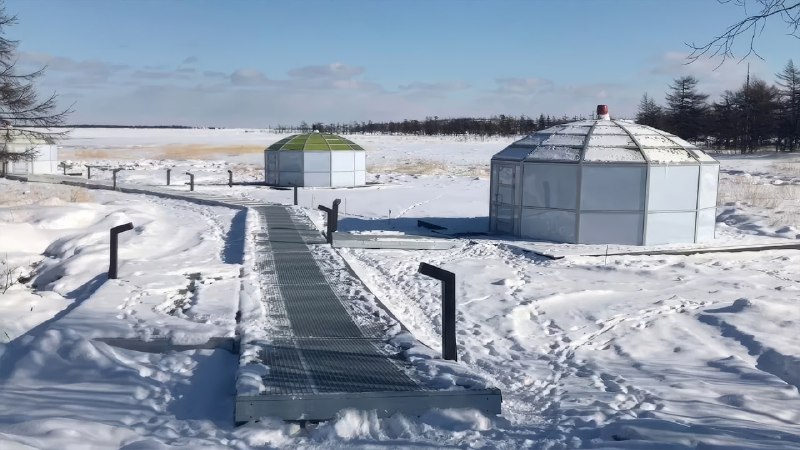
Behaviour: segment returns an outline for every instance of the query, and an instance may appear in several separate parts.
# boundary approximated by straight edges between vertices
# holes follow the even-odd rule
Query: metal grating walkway
[[[382,338],[386,333],[375,323],[363,320],[355,323],[344,302],[356,300],[341,297],[331,286],[331,279],[317,262],[308,245],[325,242],[307,218],[282,205],[252,207],[261,222],[261,231],[255,235],[256,267],[260,277],[264,304],[274,327],[270,332],[272,339],[267,343],[259,343],[262,362],[270,369],[262,378],[266,392],[257,396],[238,396],[236,403],[236,422],[243,422],[265,416],[277,416],[287,420],[323,420],[332,418],[341,408],[374,409],[381,415],[389,415],[395,412],[410,414],[421,413],[433,407],[473,407],[495,414],[499,413],[500,395],[496,390],[437,391],[423,386],[408,375],[414,369],[391,351]]]

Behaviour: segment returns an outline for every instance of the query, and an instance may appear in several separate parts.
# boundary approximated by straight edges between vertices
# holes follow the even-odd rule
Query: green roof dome
[[[266,150],[271,151],[327,151],[350,150],[356,150],[363,151],[363,148],[349,140],[336,135],[327,133],[313,132],[309,133],[293,135],[280,140],[269,146]]]

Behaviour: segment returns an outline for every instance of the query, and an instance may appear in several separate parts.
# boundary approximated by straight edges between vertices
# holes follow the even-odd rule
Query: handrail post
[[[328,244],[333,244],[333,233],[338,230],[338,208],[341,201],[340,199],[335,199],[331,208],[326,207],[322,205],[318,205],[318,209],[327,213],[327,217],[326,238]]]
[[[232,187],[233,183],[233,173],[231,169],[227,170],[227,171],[229,175],[228,186],[231,187]]]
[[[190,173],[191,172],[186,172],[187,176],[188,174],[190,178],[189,186],[190,184],[190,191],[194,191],[194,174]]]
[[[420,263],[418,271],[422,274],[436,279],[441,281],[442,293],[442,355],[443,359],[457,361],[456,326],[456,283],[455,274],[453,273],[426,263]]]
[[[299,187],[295,186],[293,188],[293,203],[296,207],[298,204],[298,188]]]
[[[91,178],[91,170],[92,166],[88,165],[87,166],[87,180],[90,180]]]
[[[122,170],[124,170],[121,168],[114,168],[116,169],[112,169],[113,187],[112,189],[115,190],[117,189],[117,173]]]
[[[128,223],[111,228],[110,233],[110,261],[108,273],[108,279],[117,279],[118,252],[118,235],[123,232],[133,229],[132,223]]]
[[[167,168],[166,171],[166,185],[169,186],[170,186],[171,180],[170,181],[171,175],[171,168]]]

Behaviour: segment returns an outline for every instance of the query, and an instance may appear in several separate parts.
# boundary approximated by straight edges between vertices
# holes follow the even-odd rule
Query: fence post
[[[327,213],[327,226],[326,237],[327,243],[332,245],[333,241],[333,233],[338,230],[338,208],[341,201],[340,199],[335,199],[333,203],[332,208],[328,208],[322,205],[318,205],[318,209]]]
[[[190,173],[191,172],[186,172],[187,176],[188,174],[190,178],[189,186],[190,184],[190,191],[194,191],[194,174]]]
[[[295,186],[293,188],[293,203],[296,207],[298,204],[298,188],[299,187]]]
[[[228,170],[229,178],[228,183],[229,187],[232,187],[233,183],[233,174],[232,170]]]
[[[114,168],[116,169],[112,169],[113,186],[113,190],[116,190],[117,188],[117,173],[122,170],[124,170],[121,168]]]
[[[108,279],[117,279],[118,251],[118,234],[133,229],[132,223],[128,223],[111,228],[110,233],[110,261],[108,273]]]
[[[67,175],[66,169],[67,171],[66,163],[63,162],[60,164],[63,169],[63,175],[67,176],[65,175]]]
[[[455,274],[445,270],[426,263],[421,263],[418,270],[421,274],[426,275],[441,281],[442,291],[442,355],[443,359],[457,361],[456,328]]]
[[[90,180],[91,178],[91,170],[92,166],[87,165],[87,180]]]
[[[169,186],[171,181],[170,179],[171,177],[171,168],[167,168],[166,171],[166,185]]]

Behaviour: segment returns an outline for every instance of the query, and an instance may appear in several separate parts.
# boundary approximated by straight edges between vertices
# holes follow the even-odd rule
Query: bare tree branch
[[[764,30],[768,20],[775,18],[780,19],[788,29],[788,35],[800,38],[800,0],[717,0],[723,4],[732,3],[742,8],[745,13],[745,18],[729,26],[720,34],[705,43],[685,43],[692,51],[687,58],[689,64],[703,57],[721,57],[720,67],[728,58],[735,58],[734,51],[734,45],[737,39],[742,36],[749,36],[749,44],[742,60],[752,55],[762,59],[756,50],[756,41],[758,37]],[[748,13],[748,4],[757,5],[757,11],[754,15]]]

